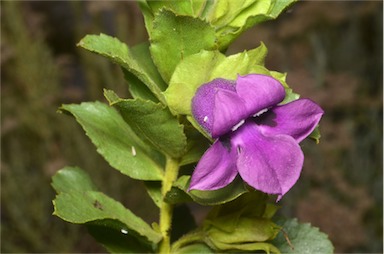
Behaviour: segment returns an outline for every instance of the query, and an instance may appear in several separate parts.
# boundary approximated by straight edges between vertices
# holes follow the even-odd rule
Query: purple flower
[[[197,91],[192,101],[192,113],[199,124],[216,140],[202,157],[193,173],[189,189],[204,190],[214,190],[222,188],[230,184],[238,174],[249,185],[256,189],[269,194],[278,194],[278,201],[298,180],[303,165],[304,155],[298,143],[304,139],[313,131],[318,124],[324,112],[317,104],[307,99],[299,99],[283,105],[277,105],[285,98],[285,90],[281,83],[270,76],[254,74],[239,76],[236,81],[217,79],[201,86]]]

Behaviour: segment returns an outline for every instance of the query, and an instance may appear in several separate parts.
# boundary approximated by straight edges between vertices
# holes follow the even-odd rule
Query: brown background
[[[87,34],[100,32],[115,36],[132,46],[147,39],[141,15],[135,2],[105,1],[21,2],[1,1],[1,244],[1,252],[104,252],[82,227],[66,223],[51,215],[54,193],[49,184],[51,175],[65,165],[77,165],[88,171],[102,191],[119,200],[149,222],[157,220],[157,212],[140,183],[126,178],[109,168],[72,118],[55,113],[61,103],[102,100],[102,88],[110,88],[128,97],[127,86],[119,69],[104,59],[76,47],[76,43]],[[321,122],[322,139],[319,146],[308,140],[302,143],[306,158],[303,173],[299,183],[283,198],[281,215],[296,217],[303,222],[309,222],[328,233],[338,252],[363,253],[382,252],[382,216],[383,208],[382,154],[383,114],[382,99],[383,69],[382,32],[383,4],[378,1],[303,1],[295,5],[278,19],[253,28],[240,37],[229,49],[229,54],[257,47],[262,40],[269,50],[266,66],[270,69],[288,73],[288,82],[295,91],[319,103],[326,112]],[[200,218],[206,209],[194,206],[196,217]]]

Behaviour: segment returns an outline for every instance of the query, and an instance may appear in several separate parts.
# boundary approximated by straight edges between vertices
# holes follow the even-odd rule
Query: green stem
[[[164,201],[165,195],[171,190],[173,182],[177,179],[179,167],[179,162],[175,159],[167,156],[165,172],[164,179],[163,179],[161,192],[163,200],[160,209],[160,219],[159,224],[161,233],[163,238],[159,246],[159,252],[165,254],[170,253],[170,247],[171,243],[170,241],[171,231],[171,227],[173,211],[173,205],[168,203]]]

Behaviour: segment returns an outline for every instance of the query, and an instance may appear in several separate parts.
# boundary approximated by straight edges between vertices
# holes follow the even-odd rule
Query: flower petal
[[[248,118],[246,110],[244,106],[243,100],[237,96],[235,92],[223,90],[219,90],[215,97],[215,101],[213,119],[213,123],[211,133],[212,137],[215,138],[223,135],[229,132],[235,126],[240,122]]]
[[[214,190],[222,188],[226,186],[232,182],[237,175],[236,160],[236,150],[226,147],[231,144],[226,144],[219,140],[216,141],[205,153],[200,160],[192,175],[189,190],[195,189],[198,190]]]
[[[265,114],[274,115],[272,120],[274,124],[272,125],[266,122],[263,125],[263,121],[257,121],[260,129],[263,134],[268,136],[280,134],[285,134],[291,136],[296,139],[297,142],[300,142],[308,136],[315,128],[318,124],[324,112],[317,104],[312,101],[308,99],[301,99],[273,108]],[[271,119],[268,120],[271,122]]]
[[[247,115],[251,116],[257,113],[262,110],[276,105],[282,101],[285,96],[285,90],[282,84],[277,80],[269,76],[257,74],[250,74],[245,76],[238,76],[236,83],[236,91],[239,97],[244,100],[247,111]]]
[[[243,119],[247,118],[247,114],[245,108],[243,100],[237,96],[233,82],[228,80],[221,79],[217,79],[201,86],[197,91],[192,101],[192,112],[195,118],[202,127],[214,138],[216,138],[230,131],[232,127],[239,123]]]
[[[255,123],[249,121],[240,128],[233,136],[231,140],[232,146],[237,147],[238,153],[237,167],[240,175],[243,180],[256,189],[269,194],[279,194],[278,201],[296,182],[300,175],[303,164],[304,157],[299,145],[293,138],[287,135],[265,136],[262,134]]]
[[[220,90],[226,90],[235,92],[234,82],[229,80],[221,79],[216,79],[212,81],[202,85],[198,88],[195,95],[192,100],[192,113],[197,122],[207,130],[210,135],[212,131],[215,97],[219,89]]]

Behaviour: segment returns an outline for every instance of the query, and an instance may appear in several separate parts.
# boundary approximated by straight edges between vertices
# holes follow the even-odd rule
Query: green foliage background
[[[118,200],[149,222],[157,220],[156,208],[146,196],[140,183],[122,176],[110,167],[96,152],[94,147],[73,119],[55,112],[62,103],[103,100],[102,88],[112,89],[122,96],[127,97],[128,91],[120,69],[106,60],[74,46],[84,35],[104,33],[114,36],[132,46],[147,39],[143,20],[135,2],[105,1],[21,2],[1,1],[1,248],[1,252],[104,252],[82,227],[66,223],[52,215],[52,202],[54,192],[50,185],[50,177],[63,165],[76,165],[88,170],[100,190]],[[318,146],[303,144],[306,160],[301,180],[284,199],[281,213],[291,217],[298,217],[300,222],[310,222],[329,235],[338,252],[380,252],[382,248],[382,51],[382,2],[318,2],[304,1],[297,4],[277,20],[253,28],[245,33],[228,50],[229,54],[257,47],[262,40],[269,49],[266,66],[270,69],[288,73],[287,80],[291,87],[303,97],[310,97],[327,111],[321,123],[322,140]],[[207,210],[193,205],[198,222]]]

